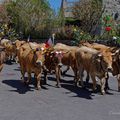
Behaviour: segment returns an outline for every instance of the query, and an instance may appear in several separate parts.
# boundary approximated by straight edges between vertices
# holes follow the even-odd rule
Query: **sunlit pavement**
[[[55,79],[55,75],[48,75],[48,84],[46,85],[42,85],[42,87],[41,91],[39,91],[35,90],[35,88],[33,84],[32,84],[28,87],[23,84],[20,79],[21,77],[19,69],[19,65],[14,64],[12,65],[5,65],[3,70],[0,74],[0,120],[120,120],[120,94],[117,90],[117,82],[116,78],[112,77],[110,77],[109,82],[111,90],[109,90],[109,91],[106,95],[102,96],[99,91],[95,93],[93,93],[91,89],[91,85],[86,88],[87,89],[78,88],[74,87],[73,82],[73,74],[72,70],[68,71],[67,76],[65,76],[61,78],[61,83],[62,87],[60,88],[56,88],[55,86],[56,82]],[[31,82],[34,83],[34,81]],[[98,83],[99,85],[99,80]]]

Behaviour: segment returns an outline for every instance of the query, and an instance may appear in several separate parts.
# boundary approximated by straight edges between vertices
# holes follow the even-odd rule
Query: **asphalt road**
[[[12,65],[5,65],[3,70],[0,74],[0,120],[120,120],[120,94],[117,90],[117,81],[114,77],[110,77],[110,78],[109,82],[111,90],[106,95],[102,96],[99,91],[99,89],[97,93],[93,93],[89,85],[87,89],[77,88],[73,86],[73,72],[69,71],[66,76],[61,78],[61,80],[62,88],[56,88],[55,85],[56,84],[54,75],[49,75],[48,85],[42,85],[42,87],[41,91],[39,91],[35,90],[34,85],[32,84],[28,87],[24,86],[21,82],[20,80],[20,76],[19,65],[14,64]]]

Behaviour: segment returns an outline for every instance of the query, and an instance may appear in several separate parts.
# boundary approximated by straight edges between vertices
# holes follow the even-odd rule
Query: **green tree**
[[[12,23],[17,31],[20,32],[22,31],[23,33],[26,37],[30,34],[33,38],[36,37],[48,37],[51,33],[52,26],[53,22],[53,11],[50,6],[47,0],[14,0],[16,1],[12,1],[6,4],[6,6],[8,14],[11,18]]]

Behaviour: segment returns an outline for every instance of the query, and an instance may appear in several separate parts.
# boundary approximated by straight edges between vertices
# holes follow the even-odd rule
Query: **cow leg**
[[[83,79],[83,75],[84,69],[81,69],[80,74],[80,82],[82,87],[84,87]]]
[[[62,72],[62,75],[65,75],[70,68],[70,66],[67,66],[67,69]]]
[[[11,55],[11,59],[13,62],[14,58],[14,55],[12,53]]]
[[[118,83],[118,92],[120,92],[120,73],[117,77]]]
[[[96,82],[95,75],[91,74],[91,78],[93,83],[93,91],[97,90],[96,89]]]
[[[15,59],[15,63],[17,64],[19,60],[18,61],[18,56],[16,56]]]
[[[79,80],[80,82],[82,87],[84,87],[83,79],[83,75],[84,69],[80,68],[79,71],[76,72],[77,76],[77,80],[75,82],[75,86],[79,86]]]
[[[105,93],[105,89],[104,91],[105,87],[106,80],[107,79],[103,78],[101,80],[100,78],[101,88],[101,94],[104,95]]]
[[[55,70],[57,82],[56,86],[59,88],[60,86],[61,88],[60,81],[60,71],[61,73],[60,68],[58,65]]]
[[[78,73],[75,73],[76,78],[74,78],[74,82],[76,87],[80,86],[79,85],[78,83],[80,79],[80,71],[80,70],[76,72]],[[75,72],[74,69],[73,71]]]
[[[43,71],[44,75],[44,84],[47,84],[47,71],[45,70]]]
[[[24,69],[21,69],[21,73],[22,77],[21,78],[24,83],[25,81],[25,73]]]
[[[87,86],[88,85],[90,77],[89,76],[89,72],[87,72],[86,81]]]
[[[105,89],[108,90],[110,89],[108,82],[109,77],[107,72],[105,79],[106,79],[105,85]]]
[[[76,83],[77,79],[77,74],[78,76],[77,72],[78,72],[77,68],[73,67],[72,68],[75,76],[74,77],[74,83]]]
[[[31,81],[31,72],[28,72],[28,78],[26,82],[27,86]]]
[[[3,64],[1,64],[0,67],[0,72],[1,72],[3,68]]]
[[[36,89],[39,90],[41,89],[41,79],[40,81],[41,77],[41,73],[39,73],[37,74],[36,85]]]

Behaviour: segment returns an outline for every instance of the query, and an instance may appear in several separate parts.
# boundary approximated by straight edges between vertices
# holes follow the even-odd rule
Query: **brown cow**
[[[2,46],[4,46],[5,48],[6,44],[11,43],[11,41],[7,39],[4,39],[0,40],[1,47]]]
[[[113,60],[113,65],[112,63],[113,69],[112,75],[114,76],[117,76],[118,86],[118,92],[120,92],[120,49],[117,49],[115,52],[115,58]],[[107,85],[108,87],[108,82]]]
[[[47,76],[47,72],[50,72],[51,73],[54,69],[56,77],[57,81],[57,82],[56,86],[59,87],[61,87],[60,82],[60,73],[61,61],[61,57],[63,53],[63,52],[56,50],[53,48],[48,48],[45,53],[45,60],[44,65],[45,65],[44,69],[44,73],[45,83],[46,85]]]
[[[4,63],[6,59],[6,55],[4,51],[4,49],[1,45],[0,47],[0,73],[2,71],[4,64]]]
[[[16,40],[14,43],[14,44],[16,48],[16,50],[20,50],[19,49],[22,45],[26,43],[26,41],[24,41]]]
[[[112,65],[113,70],[112,71],[113,76],[116,76],[117,74],[118,86],[118,91],[120,91],[120,76],[119,78],[120,70],[120,60],[119,56],[120,54],[120,50],[118,48],[114,47],[112,47],[112,48],[105,45],[100,44],[96,43],[91,44],[87,43],[82,43],[82,45],[84,45],[88,47],[93,48],[100,51],[106,53],[103,55],[107,55],[107,53],[108,53],[112,54],[113,60],[114,58]],[[106,89],[109,89],[108,81],[109,75],[106,79]],[[89,81],[89,77],[87,75],[87,81]]]
[[[1,44],[3,45],[1,46],[5,47],[6,56],[8,59],[9,60],[13,60],[16,56],[16,50],[14,44],[10,41],[6,42]]]
[[[44,63],[44,54],[42,50],[36,49],[37,50],[33,50],[29,51],[26,55],[26,51],[23,51],[22,55],[21,55],[20,59],[19,63],[20,62],[21,71],[23,79],[24,81],[24,76],[26,71],[28,75],[28,80],[26,81],[27,85],[30,81],[31,79],[31,75],[32,71],[34,73],[37,80],[37,86],[36,84],[37,89],[40,89],[40,79],[42,72],[42,67]]]
[[[111,58],[110,62],[104,57],[103,53],[98,51],[94,49],[83,46],[78,49],[77,50],[75,54],[76,56],[77,66],[80,74],[80,78],[81,82],[83,82],[82,77],[83,71],[86,70],[87,72],[88,73],[89,73],[92,79],[93,83],[93,90],[97,89],[96,88],[96,81],[95,77],[97,76],[100,80],[101,84],[101,93],[104,94],[105,94],[104,87],[105,89],[106,76],[107,78],[106,72],[110,69],[112,69],[112,60]]]
[[[68,67],[71,67],[73,71],[75,76],[74,79],[76,85],[77,85],[76,82],[77,77],[76,79],[77,75],[77,70],[78,72],[76,65],[76,61],[75,54],[76,50],[80,47],[74,46],[70,46],[60,43],[57,44],[54,46],[54,49],[64,51],[62,52],[68,51],[66,53],[62,55],[61,63],[64,65],[68,66],[67,70],[66,71],[70,68]],[[65,71],[64,72],[65,74]]]
[[[18,57],[21,69],[21,71],[23,82],[24,80],[24,78],[26,71],[28,75],[28,80],[26,81],[27,85],[30,81],[31,77],[31,73],[33,72],[37,80],[37,89],[40,89],[40,78],[42,71],[42,67],[44,63],[44,56],[43,52],[44,54],[43,50],[38,47],[40,45],[36,44],[30,43],[26,43],[20,47],[18,51]]]

